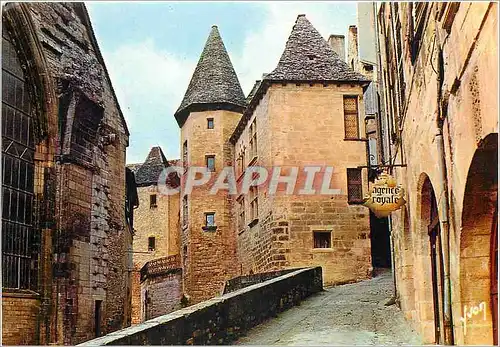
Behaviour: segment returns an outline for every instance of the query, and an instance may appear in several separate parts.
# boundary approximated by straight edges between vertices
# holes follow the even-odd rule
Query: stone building
[[[368,78],[350,69],[304,16],[300,15],[297,19],[280,60],[275,70],[256,83],[249,96],[245,98],[217,28],[213,27],[181,105],[175,115],[181,130],[182,163],[184,170],[181,187],[181,255],[184,291],[192,304],[222,293],[225,281],[237,275],[287,268],[322,265],[325,284],[352,282],[371,276],[370,233],[368,209],[359,206],[368,183],[366,167],[366,132],[364,118],[363,93],[370,82]],[[326,195],[301,196],[297,195],[269,194],[266,187],[253,187],[248,194],[235,195],[221,189],[214,195],[210,194],[211,185],[226,165],[235,168],[237,185],[241,184],[244,170],[255,167],[282,167],[281,176],[285,176],[292,166],[301,169],[311,165],[321,166],[319,176],[332,178],[339,191]],[[194,178],[191,167],[206,167],[211,173],[208,184],[194,187],[190,194],[189,180]],[[333,166],[335,171],[328,176],[325,166]]]
[[[125,160],[129,134],[92,29],[87,11],[83,3],[7,3],[2,8],[2,202],[2,344],[75,344],[130,325],[131,281],[132,211],[137,202],[134,195],[135,182],[132,174],[126,173]]]
[[[176,165],[176,161],[167,161],[160,147],[152,147],[144,163],[127,165],[135,174],[138,194],[139,206],[135,211],[134,224],[133,251],[133,268],[134,266],[132,289],[132,325],[144,320],[146,314],[142,310],[145,301],[141,299],[140,271],[143,266],[150,261],[174,255],[179,255],[180,251],[179,240],[179,196],[163,194],[159,185],[162,172],[171,165]]]
[[[498,344],[497,286],[498,242],[497,233],[498,113],[498,3],[474,2],[410,3],[378,3],[376,25],[380,46],[379,59],[385,92],[383,96],[387,116],[380,120],[387,136],[388,145],[384,157],[393,167],[390,171],[407,190],[407,207],[392,214],[392,233],[395,256],[395,279],[401,307],[407,318],[422,335],[426,343],[484,344]]]
[[[330,166],[334,167],[332,188],[341,189],[339,194],[317,195],[299,195],[297,188],[292,195],[269,192],[270,186],[259,186],[247,195],[238,196],[234,207],[235,215],[243,217],[234,224],[238,235],[238,252],[243,272],[259,272],[287,267],[322,266],[324,282],[328,285],[355,281],[371,276],[370,234],[368,209],[358,205],[368,184],[366,170],[357,167],[366,165],[366,135],[364,118],[363,91],[369,84],[369,79],[353,71],[319,34],[304,15],[299,15],[286,44],[285,49],[276,68],[257,83],[244,114],[231,138],[231,142],[234,146],[234,164],[237,172],[236,176],[248,166],[281,167],[281,176],[291,175],[291,167],[323,166],[319,175],[327,176],[324,167]]]

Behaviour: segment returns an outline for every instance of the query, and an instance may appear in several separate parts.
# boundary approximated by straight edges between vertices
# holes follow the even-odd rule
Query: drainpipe
[[[442,90],[443,84],[444,70],[443,53],[438,33],[436,21],[435,33],[438,49],[437,93],[437,99],[436,132],[435,139],[437,147],[438,157],[437,166],[439,190],[441,194],[438,198],[440,227],[440,239],[442,252],[441,256],[443,260],[444,284],[443,302],[444,342],[447,346],[454,344],[452,313],[451,294],[450,265],[450,236],[448,192],[448,186],[446,162],[443,133],[443,124],[447,109],[447,101],[443,102],[444,100]]]

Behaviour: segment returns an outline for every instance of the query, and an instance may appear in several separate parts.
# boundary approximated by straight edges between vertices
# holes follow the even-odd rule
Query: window
[[[207,129],[214,129],[214,119],[212,118],[207,118]]]
[[[357,96],[344,96],[343,100],[344,112],[345,139],[359,139],[358,111],[358,103]]]
[[[244,146],[240,151],[239,155],[237,159],[237,177],[240,177],[244,172],[246,168],[246,163],[245,158],[246,152]]]
[[[215,213],[211,212],[209,213],[205,213],[205,226],[208,227],[214,227],[215,225]]]
[[[208,212],[206,213],[205,214],[205,225],[202,229],[205,231],[215,231],[217,228],[215,222],[215,212]]]
[[[257,158],[257,135],[256,122],[256,118],[254,118],[254,119],[250,126],[249,131],[249,135],[250,155],[250,160],[253,160],[256,156]]]
[[[210,172],[211,171],[214,172],[215,170],[215,156],[213,155],[209,155],[207,156],[206,157],[206,166]]]
[[[421,44],[422,36],[424,28],[429,7],[427,2],[410,2],[410,11],[412,11],[412,17],[410,23],[410,30],[412,29],[411,35],[412,39],[412,52],[411,56],[413,65],[416,61]]]
[[[156,194],[152,194],[151,196],[150,194],[150,208],[156,208],[157,206],[157,196]]]
[[[3,288],[28,289],[38,291],[37,280],[40,237],[33,217],[35,212],[34,183],[34,174],[35,170],[34,157],[35,151],[34,124],[29,89],[29,85],[24,78],[23,71],[14,46],[4,29],[2,41],[2,110],[1,114],[2,128],[2,202],[2,284]]]
[[[188,198],[186,194],[183,198],[182,206],[183,218],[183,226],[187,226],[188,222]]]
[[[401,35],[402,30],[401,27],[401,22],[399,16],[399,7],[397,3],[393,3],[394,9],[394,13],[396,28],[396,43],[395,41],[396,51],[395,49],[398,73],[397,82],[398,82],[399,108],[399,113],[402,114],[404,108],[405,100],[405,87],[404,68],[403,64],[404,64],[403,48],[402,44]]]
[[[251,219],[250,226],[253,226],[258,220],[258,192],[257,187],[250,187],[249,193],[250,201],[250,215]]]
[[[245,221],[246,223],[245,216],[245,202],[243,197],[241,197],[238,201],[239,210],[238,219],[238,230],[243,230],[245,227]]]
[[[188,248],[185,244],[185,246],[183,246],[183,266],[186,267],[188,255]]]
[[[347,168],[347,176],[348,204],[355,204],[363,202],[362,189],[362,180],[361,169],[353,168]]]
[[[313,234],[314,244],[314,248],[331,248],[331,231],[314,231]]]
[[[182,161],[184,169],[184,172],[186,172],[188,167],[188,144],[186,139],[183,144]]]
[[[154,251],[155,249],[155,237],[149,237],[148,240],[148,251]]]

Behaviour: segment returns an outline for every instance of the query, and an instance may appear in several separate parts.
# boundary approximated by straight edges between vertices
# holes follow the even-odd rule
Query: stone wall
[[[148,321],[139,325],[110,334],[104,337],[89,341],[81,345],[149,345],[153,344],[174,345],[215,345],[230,344],[246,331],[280,312],[298,303],[309,296],[322,290],[321,267],[298,270],[262,283],[253,285],[233,292]]]
[[[3,8],[3,18],[10,29],[31,88],[37,125],[35,163],[37,167],[35,180],[37,204],[36,219],[42,232],[39,279],[40,313],[30,325],[38,326],[34,336],[40,344],[59,343],[73,344],[95,337],[97,330],[95,323],[95,310],[97,301],[101,302],[100,333],[106,333],[130,325],[130,300],[129,253],[131,242],[131,231],[125,220],[125,154],[129,134],[96,42],[85,6],[81,3],[34,3],[26,4],[12,3]],[[18,311],[16,306],[3,310],[3,318],[6,328],[18,323]],[[32,304],[32,299],[17,298],[19,309]],[[12,343],[24,343],[25,332],[19,332],[19,340],[11,339]],[[10,334],[5,328],[3,334]]]
[[[7,345],[34,345],[39,343],[37,319],[40,313],[40,299],[37,295],[21,294],[15,294],[3,293],[2,302],[2,344]]]
[[[167,271],[162,274],[147,277],[141,284],[140,288],[141,292],[141,304],[143,309],[141,322],[145,321],[164,315],[181,308],[182,290],[182,268],[178,268]]]
[[[430,259],[428,255],[429,239],[427,232],[426,207],[428,203],[423,183],[429,181],[438,202],[438,211],[442,229],[448,223],[450,230],[450,266],[454,344],[493,344],[490,290],[491,279],[490,266],[491,229],[497,197],[487,194],[474,205],[467,204],[471,196],[466,194],[466,185],[475,185],[471,189],[479,194],[496,187],[494,180],[489,179],[480,184],[471,180],[474,158],[483,150],[488,138],[498,133],[498,63],[498,20],[496,3],[429,3],[429,17],[424,17],[423,31],[415,61],[411,61],[412,42],[404,34],[408,29],[408,3],[398,5],[401,24],[404,75],[406,84],[406,111],[401,118],[403,162],[408,166],[394,171],[397,179],[407,190],[407,207],[393,214],[393,238],[396,258],[395,269],[397,288],[403,310],[427,343],[434,343],[434,316]],[[440,160],[437,144],[437,116],[442,115],[447,186],[441,177],[438,164]],[[485,316],[468,318],[467,333],[461,318],[465,316],[464,305],[471,307],[477,306],[484,301],[488,311]],[[498,171],[492,159],[480,163],[482,177],[495,177]],[[487,220],[480,232],[464,223],[472,214],[475,221]],[[384,4],[379,15],[383,17],[389,29],[389,4]],[[396,162],[401,162],[400,142],[396,142],[392,149],[397,154]],[[396,61],[392,53],[388,58],[384,52],[382,62],[385,67],[388,61]],[[437,72],[442,74],[442,85],[438,85]],[[439,63],[439,48],[442,48],[443,62]],[[393,53],[396,47],[392,44],[389,52]],[[448,212],[448,220],[444,223],[445,212]],[[449,207],[445,210],[444,198]],[[439,294],[440,304],[444,298]],[[382,44],[386,38],[380,37]]]

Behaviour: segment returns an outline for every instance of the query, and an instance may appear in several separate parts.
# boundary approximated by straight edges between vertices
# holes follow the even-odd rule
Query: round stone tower
[[[211,195],[210,188],[223,168],[232,165],[233,159],[232,147],[229,140],[241,117],[246,105],[245,97],[217,27],[213,26],[182,102],[174,115],[181,129],[181,160],[185,171],[180,196],[180,214],[181,254],[183,270],[183,283],[184,293],[188,296],[190,305],[218,295],[222,292],[225,281],[235,276],[237,272],[236,237],[231,216],[231,197],[226,190]],[[188,186],[189,172],[202,167],[208,168],[211,177],[209,183],[194,187],[190,192]]]

